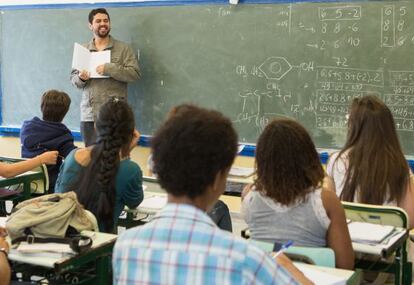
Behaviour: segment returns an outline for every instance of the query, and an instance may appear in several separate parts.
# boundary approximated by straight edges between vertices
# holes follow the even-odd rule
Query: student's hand
[[[97,66],[96,71],[98,74],[103,75],[104,75],[104,71],[105,67],[104,69],[104,64]]]
[[[132,151],[133,148],[136,147],[140,137],[140,135],[139,131],[135,129],[133,135],[133,137],[131,141],[130,147],[130,151]]]
[[[82,70],[79,74],[79,78],[84,81],[86,81],[90,79],[90,72],[86,71],[87,70]]]
[[[280,265],[286,269],[294,278],[297,282],[303,285],[314,285],[314,283],[305,276],[293,263],[287,256],[282,253],[277,256],[275,261]]]
[[[7,230],[6,228],[2,227],[0,227],[0,238],[3,237],[7,236],[8,235]]]
[[[0,248],[5,248],[8,254],[9,250],[9,245],[7,241],[6,241],[4,237],[0,237]]]
[[[243,200],[251,190],[253,188],[253,184],[247,184],[244,188],[241,194],[241,199]]]
[[[37,156],[40,160],[41,164],[45,164],[52,165],[56,164],[58,155],[58,151],[47,151]]]

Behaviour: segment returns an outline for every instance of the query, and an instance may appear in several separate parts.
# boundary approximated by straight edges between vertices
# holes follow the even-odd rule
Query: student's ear
[[[88,22],[88,26],[91,31],[93,30],[93,25],[89,23]]]

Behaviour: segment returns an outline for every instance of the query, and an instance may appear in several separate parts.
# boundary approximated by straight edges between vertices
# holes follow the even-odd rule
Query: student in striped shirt
[[[152,141],[154,168],[160,184],[168,192],[168,204],[150,223],[125,231],[117,240],[113,255],[113,280],[115,284],[260,284],[312,284],[293,265],[287,257],[281,255],[275,260],[262,251],[246,241],[218,228],[205,212],[211,208],[225,189],[227,176],[237,151],[237,136],[229,119],[218,112],[192,106],[184,112],[180,112],[167,120],[156,133]]]

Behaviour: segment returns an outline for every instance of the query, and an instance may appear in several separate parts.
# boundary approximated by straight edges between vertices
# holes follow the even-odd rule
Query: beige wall
[[[7,157],[13,157],[20,158],[21,156],[20,145],[19,138],[11,137],[0,137],[0,156]],[[148,175],[147,166],[147,159],[150,152],[150,148],[138,146],[132,151],[131,155],[131,159],[139,164],[143,171],[144,175]],[[234,164],[238,166],[249,167],[253,167],[254,163],[254,159],[250,157],[238,156],[236,159]],[[75,142],[76,146],[83,147],[83,143]]]

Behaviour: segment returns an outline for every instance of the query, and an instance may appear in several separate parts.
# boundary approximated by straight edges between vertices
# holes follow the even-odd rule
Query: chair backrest
[[[45,164],[42,164],[42,165],[32,170],[33,171],[38,171],[42,173],[43,173],[43,177],[41,179],[37,180],[31,182],[31,190],[32,194],[49,194],[49,179],[47,167]]]
[[[335,255],[334,251],[330,248],[324,247],[308,247],[292,246],[286,249],[285,253],[295,261],[302,261],[301,256],[305,257],[306,260],[311,261],[312,264],[320,266],[335,268]],[[273,252],[273,243],[266,242],[250,239],[248,240],[266,252]]]
[[[348,202],[341,201],[345,210],[346,218],[352,221],[364,222],[376,224],[389,225],[397,227],[408,228],[408,216],[406,212],[401,208],[392,206],[380,206],[367,204]]]

